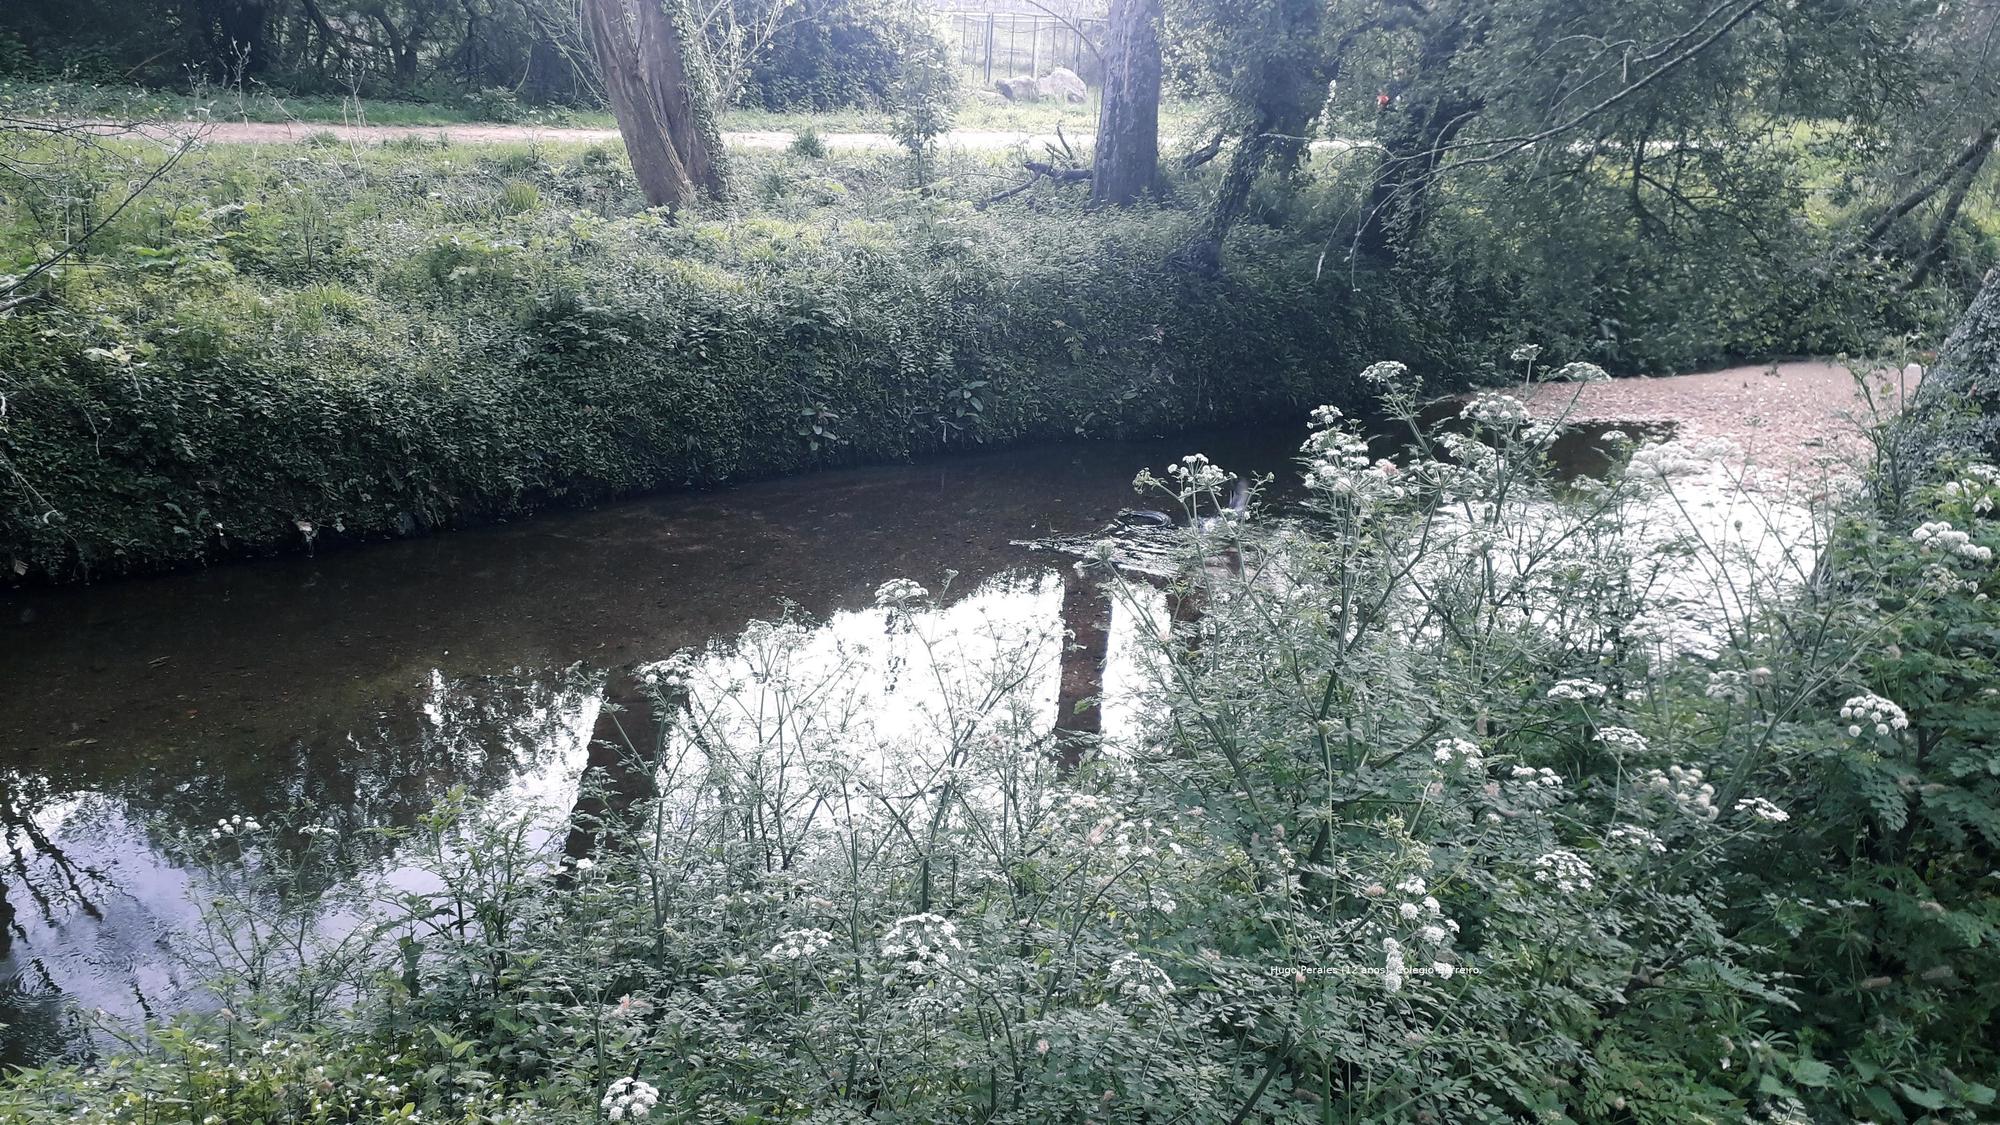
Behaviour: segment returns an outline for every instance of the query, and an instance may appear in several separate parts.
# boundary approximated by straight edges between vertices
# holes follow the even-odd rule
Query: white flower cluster
[[[1145,1003],[1162,1003],[1174,992],[1173,982],[1163,969],[1148,959],[1130,953],[1121,955],[1113,961],[1108,976],[1108,986],[1118,993]]]
[[[1911,534],[1911,538],[1918,543],[1923,552],[1941,551],[1974,561],[1983,562],[1992,561],[1992,549],[1973,543],[1968,533],[1955,529],[1951,523],[1943,521],[1921,523]]]
[[[1511,805],[1523,809],[1547,809],[1559,804],[1565,797],[1563,777],[1551,769],[1518,765],[1511,768],[1505,781]]]
[[[1594,740],[1616,750],[1638,753],[1643,753],[1649,749],[1649,744],[1646,738],[1638,732],[1629,728],[1620,726],[1600,727],[1594,736]]]
[[[832,943],[833,935],[823,930],[811,928],[789,930],[781,935],[778,942],[764,956],[765,960],[782,961],[797,961],[809,959]]]
[[[1783,823],[1791,818],[1787,812],[1766,799],[1759,797],[1751,797],[1737,801],[1733,807],[1737,812],[1745,812],[1759,820],[1769,823]]]
[[[1986,464],[1967,465],[1959,478],[1944,484],[1940,490],[1944,500],[1967,503],[1973,512],[1981,514],[1991,513],[2000,501],[2000,468]]]
[[[649,1116],[659,1097],[659,1091],[649,1083],[630,1077],[623,1077],[612,1082],[599,1104],[609,1120],[615,1122],[627,1119],[642,1119]]]
[[[1573,852],[1559,849],[1539,857],[1534,864],[1534,877],[1537,882],[1552,886],[1564,893],[1575,893],[1589,890],[1594,884],[1594,875],[1587,863]]]
[[[1921,575],[1923,583],[1928,587],[1942,593],[1969,593],[1978,591],[1980,583],[1975,580],[1962,577],[1956,573],[1946,564],[1939,562],[1934,562],[1927,565]]]
[[[1609,381],[1611,377],[1604,369],[1593,363],[1579,361],[1569,363],[1558,369],[1549,378],[1554,381],[1580,382],[1585,383]]]
[[[1669,797],[1681,812],[1706,820],[1714,820],[1719,813],[1714,804],[1715,792],[1714,786],[1706,781],[1702,769],[1671,764],[1664,772],[1656,769],[1643,772],[1636,779],[1641,791],[1649,791]]]
[[[1667,847],[1657,834],[1646,828],[1635,825],[1620,825],[1612,829],[1605,837],[1607,844],[1624,846],[1658,855],[1666,853]]]
[[[1124,815],[1112,803],[1094,795],[1077,793],[1060,797],[1052,815],[1055,827],[1083,831],[1085,844],[1093,847],[1106,846],[1117,857],[1152,858],[1164,850],[1177,856],[1184,853],[1172,827],[1148,817],[1135,820]]]
[[[1416,932],[1416,938],[1433,946],[1444,946],[1460,928],[1456,921],[1443,916],[1441,904],[1435,897],[1428,894],[1425,880],[1412,874],[1397,884],[1396,890],[1412,898],[1397,904],[1397,915],[1403,922],[1422,923]]]
[[[262,826],[256,819],[238,815],[223,819],[218,819],[216,827],[210,830],[211,840],[219,840],[229,837],[233,837],[261,830]]]
[[[1447,432],[1437,436],[1437,444],[1458,466],[1457,479],[1463,484],[1468,485],[1489,475],[1500,462],[1500,453],[1491,446],[1471,436],[1461,433]]]
[[[1510,354],[1510,359],[1516,363],[1532,363],[1540,354],[1542,350],[1541,345],[1531,344],[1523,344],[1515,347]]]
[[[1553,700],[1580,702],[1602,699],[1606,693],[1606,687],[1591,680],[1576,678],[1567,678],[1559,681],[1547,691],[1546,697]]]
[[[924,586],[908,578],[897,578],[884,583],[875,592],[875,604],[882,608],[901,608],[912,602],[919,601],[928,597],[928,592]]]
[[[1384,937],[1383,942],[1385,957],[1385,964],[1383,972],[1383,984],[1386,991],[1392,993],[1399,992],[1404,983],[1405,965],[1402,948],[1399,942],[1393,937]]]
[[[1336,408],[1327,407],[1315,412],[1315,419],[1319,426],[1302,445],[1301,450],[1306,459],[1305,485],[1315,491],[1362,500],[1399,498],[1407,493],[1402,470],[1392,462],[1372,458],[1366,441],[1358,435],[1338,426],[1339,418]]]
[[[1528,409],[1524,403],[1510,395],[1494,392],[1482,392],[1461,409],[1460,418],[1498,429],[1510,428],[1526,423],[1530,417]]]
[[[1381,361],[1370,365],[1361,372],[1359,377],[1362,381],[1386,389],[1392,388],[1403,381],[1408,373],[1408,367],[1399,361]]]
[[[1510,770],[1510,780],[1529,788],[1536,788],[1550,790],[1559,790],[1563,784],[1562,776],[1548,768],[1535,768],[1522,765],[1517,765]]]
[[[903,968],[919,976],[950,964],[951,954],[963,950],[963,944],[957,937],[954,923],[935,913],[919,913],[894,920],[885,933],[881,946],[882,955],[894,959],[901,959]]]
[[[1232,479],[1232,474],[1211,463],[1206,455],[1197,453],[1184,456],[1179,463],[1168,467],[1168,475],[1178,481],[1183,496],[1195,493],[1215,491]]]
[[[1446,767],[1456,764],[1469,771],[1476,771],[1482,768],[1483,761],[1480,747],[1472,741],[1456,737],[1447,737],[1435,741],[1433,752],[1434,760],[1439,766]]]
[[[1909,722],[1905,711],[1896,703],[1872,693],[1865,693],[1847,699],[1840,712],[1841,720],[1848,723],[1847,732],[1850,737],[1860,737],[1870,729],[1878,736],[1891,736],[1908,728]]]

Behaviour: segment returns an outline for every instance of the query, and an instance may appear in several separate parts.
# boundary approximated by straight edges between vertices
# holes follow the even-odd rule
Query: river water
[[[455,785],[476,793],[523,792],[570,800],[606,671],[737,636],[750,620],[778,616],[788,604],[819,620],[867,610],[881,582],[907,576],[937,591],[955,570],[946,602],[1056,622],[1047,579],[1061,559],[1014,545],[1022,539],[1093,532],[1135,502],[1132,476],[1196,450],[1239,472],[1289,472],[1304,428],[1271,427],[1140,442],[1105,442],[991,452],[908,465],[841,470],[702,493],[660,496],[443,535],[82,588],[0,593],[0,1024],[0,1065],[48,1057],[75,1040],[71,1006],[123,1015],[164,1015],[199,1000],[183,956],[200,876],[185,844],[231,816],[289,824],[303,808],[337,808],[349,839],[370,840],[360,829],[407,827]],[[394,844],[378,839],[345,856],[358,872],[394,864]]]
[[[1020,546],[1022,540],[1092,534],[1134,503],[1132,476],[1198,450],[1238,473],[1277,473],[1279,504],[1305,429],[1279,426],[1137,442],[1104,442],[1006,450],[905,465],[835,471],[702,493],[659,496],[425,538],[90,587],[0,593],[0,1025],[0,1066],[51,1058],[84,1042],[76,1012],[98,1008],[117,1018],[160,1016],[205,1003],[188,962],[204,881],[198,850],[218,822],[243,816],[290,836],[307,819],[338,822],[342,875],[381,875],[398,869],[395,839],[368,829],[407,828],[456,786],[478,795],[515,794],[565,810],[574,799],[609,672],[742,637],[748,624],[797,607],[835,647],[879,629],[873,595],[883,581],[907,577],[939,591],[938,627],[976,618],[1059,653],[1066,606],[1057,572],[1069,559]],[[1106,732],[1119,720],[1120,659],[1135,625],[1113,615],[1103,688]],[[1569,434],[1554,452],[1569,472],[1598,472],[1606,462],[1593,425]],[[1035,692],[1051,723],[1057,710],[1056,657]]]

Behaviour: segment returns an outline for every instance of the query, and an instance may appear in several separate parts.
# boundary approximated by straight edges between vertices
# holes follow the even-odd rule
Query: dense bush
[[[1296,283],[1306,266],[1297,247],[1267,232],[1247,232],[1225,276],[1191,276],[1166,264],[1192,222],[1183,213],[1050,211],[1032,222],[901,192],[895,158],[833,172],[811,161],[776,157],[748,178],[763,197],[754,215],[683,218],[634,211],[624,174],[601,149],[565,156],[533,150],[353,153],[299,150],[218,152],[131,211],[26,314],[0,320],[0,452],[8,471],[0,517],[0,556],[56,578],[151,567],[347,536],[383,535],[645,489],[700,484],[991,442],[1127,431],[1163,431],[1283,409],[1337,393],[1347,336],[1339,304],[1328,291]]]
[[[880,108],[887,106],[898,75],[899,44],[932,32],[917,22],[909,7],[884,0],[806,0],[794,10],[767,46],[753,58],[738,94],[739,102],[771,110],[829,110],[849,107]]]
[[[735,642],[645,669],[665,735],[594,757],[619,798],[566,826],[527,810],[450,800],[404,843],[403,860],[433,874],[362,906],[363,926],[292,962],[314,903],[281,890],[345,846],[336,811],[303,809],[296,825],[227,824],[174,845],[221,890],[205,911],[228,1011],[168,1032],[90,1072],[55,1068],[0,1089],[0,1104],[25,1120],[124,1120],[167,1105],[223,1120],[779,1120],[1594,1121],[1982,1121],[1994,1107],[1995,900],[1983,887],[2000,841],[1990,681],[2000,635],[1992,555],[2000,469],[1960,464],[1876,514],[1863,495],[1807,519],[1762,524],[1704,449],[1605,437],[1627,463],[1603,482],[1562,489],[1546,472],[1555,427],[1529,423],[1518,401],[1489,394],[1390,467],[1330,410],[1306,446],[1307,513],[1272,525],[1221,516],[1225,471],[1190,456],[1163,485],[1191,516],[1166,590],[1097,569],[1132,617],[1148,682],[1132,729],[1071,772],[1058,765],[1047,723],[1062,644],[1053,617],[982,616],[980,592],[946,611],[916,582],[887,582],[851,646],[796,619],[751,625]],[[1407,371],[1380,364],[1395,415],[1414,419]]]

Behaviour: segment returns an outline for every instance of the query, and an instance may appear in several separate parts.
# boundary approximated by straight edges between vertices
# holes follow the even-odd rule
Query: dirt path
[[[585,144],[619,141],[616,128],[554,128],[530,125],[468,124],[425,126],[375,125],[363,126],[297,123],[217,122],[210,126],[206,140],[222,144],[280,144],[297,142],[310,135],[330,133],[345,143],[376,144],[402,137],[443,138],[454,144],[514,143]],[[1057,143],[1056,135],[1014,130],[957,130],[947,136],[946,145],[969,150],[1004,150],[1020,144],[1038,147],[1044,143]],[[897,148],[896,139],[881,132],[827,132],[820,135],[829,148],[856,150],[884,150]],[[778,149],[789,145],[796,135],[785,130],[725,131],[724,139],[729,146],[750,149]]]

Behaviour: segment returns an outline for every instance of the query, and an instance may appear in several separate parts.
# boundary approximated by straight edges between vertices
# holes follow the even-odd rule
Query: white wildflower
[[[1606,687],[1591,680],[1576,678],[1567,678],[1559,681],[1547,691],[1546,695],[1548,699],[1581,702],[1602,699],[1606,692]]]
[[[1405,965],[1401,944],[1392,937],[1384,937],[1383,942],[1385,957],[1385,964],[1383,972],[1383,983],[1386,991],[1392,993],[1400,991],[1404,981]]]
[[[1534,877],[1537,882],[1553,886],[1563,893],[1575,893],[1589,890],[1594,884],[1594,875],[1587,863],[1573,852],[1559,849],[1539,857],[1534,863]]]
[[[935,913],[919,913],[900,918],[891,923],[882,940],[881,949],[883,956],[900,962],[903,969],[918,975],[929,974],[933,969],[949,965],[952,954],[964,950],[954,923]]]
[[[1620,845],[1656,854],[1664,854],[1667,850],[1665,845],[1657,835],[1644,827],[1633,825],[1619,825],[1606,834],[1606,843],[1614,845]]]
[[[1790,819],[1789,813],[1762,797],[1752,797],[1738,800],[1733,807],[1736,811],[1745,812],[1762,821],[1769,823],[1782,823]]]
[[[1650,746],[1644,736],[1629,728],[1620,726],[1600,727],[1593,739],[1615,749],[1637,753],[1645,752]]]
[[[1482,392],[1460,410],[1460,417],[1473,422],[1500,429],[1516,427],[1525,424],[1529,419],[1528,409],[1521,401],[1510,395],[1492,392]]]
[[[1875,735],[1887,737],[1895,735],[1908,728],[1909,721],[1903,709],[1895,703],[1871,692],[1847,698],[1840,712],[1840,719],[1849,724],[1847,729],[1850,737],[1860,737],[1871,728]]]
[[[1480,747],[1470,740],[1454,737],[1446,737],[1435,742],[1433,753],[1435,762],[1441,766],[1450,766],[1455,763],[1468,770],[1479,770],[1483,764]]]
[[[797,961],[809,959],[832,943],[833,935],[823,930],[812,928],[790,930],[782,934],[776,944],[764,954],[764,959],[774,961]]]
[[[1386,389],[1401,383],[1408,374],[1408,369],[1405,364],[1395,361],[1382,361],[1370,365],[1361,372],[1359,378],[1364,382]]]
[[[915,581],[905,578],[897,578],[884,583],[875,592],[875,604],[882,608],[902,608],[913,602],[927,598],[929,594],[925,587]]]
[[[1972,543],[1969,533],[1955,529],[1951,523],[1943,521],[1924,522],[1911,533],[1911,537],[1925,553],[1940,551],[1978,562],[1987,562],[1992,560],[1992,549]]]
[[[642,1119],[649,1115],[659,1098],[659,1091],[649,1083],[630,1077],[622,1077],[612,1082],[600,1102],[600,1106],[611,1120]]]
[[[1610,381],[1610,376],[1604,369],[1593,363],[1579,361],[1567,364],[1555,371],[1549,378],[1553,381],[1583,382],[1585,383]]]
[[[1725,669],[1709,673],[1705,694],[1709,698],[1737,704],[1748,703],[1750,696],[1749,687],[1750,677],[1740,670]]]
[[[1114,960],[1106,982],[1113,991],[1146,1003],[1163,1003],[1175,989],[1171,979],[1158,965],[1147,959],[1133,954],[1123,954]]]

